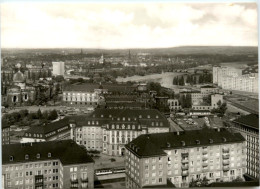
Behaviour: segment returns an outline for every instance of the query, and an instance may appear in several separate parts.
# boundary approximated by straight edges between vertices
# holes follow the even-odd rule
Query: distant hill
[[[153,48],[139,49],[137,48],[133,49],[86,49],[82,48],[83,53],[96,53],[103,54],[101,53],[107,54],[105,53],[114,54],[128,54],[129,50],[131,54],[142,53],[158,54],[171,55],[183,54],[187,55],[188,54],[192,55],[197,54],[214,54],[237,55],[254,55],[258,54],[258,47],[246,46],[179,46],[181,47],[161,48]],[[1,49],[2,54],[21,54],[26,53],[31,54],[29,53],[54,54],[66,53],[71,54],[76,53],[80,53],[81,49],[81,48],[75,49],[77,48],[70,48],[72,49],[67,48],[61,49],[63,48],[58,48],[50,49],[52,48],[48,49]]]

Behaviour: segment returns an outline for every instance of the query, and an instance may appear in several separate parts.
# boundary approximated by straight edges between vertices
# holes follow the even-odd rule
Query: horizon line
[[[133,49],[163,49],[172,48],[189,47],[258,47],[258,45],[251,45],[253,46],[247,45],[244,46],[240,45],[182,45],[184,46],[179,46],[161,47],[133,47],[115,48],[106,48],[88,47],[1,47],[1,49],[87,49],[104,50],[116,50]]]

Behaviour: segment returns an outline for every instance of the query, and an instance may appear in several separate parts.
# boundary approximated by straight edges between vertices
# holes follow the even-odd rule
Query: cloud
[[[68,47],[87,48],[141,48],[166,47],[188,45],[243,45],[256,46],[258,41],[257,20],[257,9],[255,3],[234,4],[231,6],[225,3],[189,3],[124,3],[120,4],[88,3],[90,4],[68,3],[60,4],[54,3],[50,4],[38,3],[5,3],[1,5],[1,43],[2,47],[36,48],[55,48],[59,47],[64,48]]]

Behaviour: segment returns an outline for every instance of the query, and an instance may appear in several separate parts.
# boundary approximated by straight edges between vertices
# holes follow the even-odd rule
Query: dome
[[[20,83],[25,82],[24,74],[21,72],[20,73],[20,69],[18,72],[14,74],[13,78],[13,82]]]

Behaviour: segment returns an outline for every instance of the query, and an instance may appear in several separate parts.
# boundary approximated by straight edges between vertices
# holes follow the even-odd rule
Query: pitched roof
[[[54,131],[56,131],[61,128],[62,128],[67,125],[69,125],[69,117],[65,117],[64,119],[54,122],[51,123],[46,125],[38,126],[33,126],[25,132],[25,134],[28,133],[38,134],[42,134],[44,135]]]
[[[40,142],[34,143],[18,144],[2,145],[2,164],[24,163],[34,161],[42,161],[52,159],[59,159],[63,165],[78,164],[89,163],[93,163],[94,161],[87,153],[85,149],[81,147],[71,140],[64,140],[60,141]],[[30,155],[28,160],[25,159],[25,155]],[[10,161],[10,156],[13,156],[13,161]],[[39,159],[36,157],[39,152],[40,157]],[[48,153],[51,153],[51,157],[48,157]]]
[[[257,114],[251,114],[243,116],[242,116],[239,118],[233,121],[233,122],[241,124],[249,127],[254,128],[258,130],[259,130],[259,115]]]
[[[225,129],[216,130],[212,129],[204,129],[200,130],[193,130],[181,132],[178,136],[176,132],[164,133],[149,134],[141,135],[125,146],[128,149],[138,156],[143,157],[156,156],[165,154],[164,149],[176,149],[180,148],[214,145],[226,143],[233,143],[246,141],[240,133],[231,133]],[[201,141],[198,144],[197,141]],[[140,148],[137,151],[136,148]],[[133,145],[135,147],[133,150]],[[209,142],[212,140],[212,143]]]

